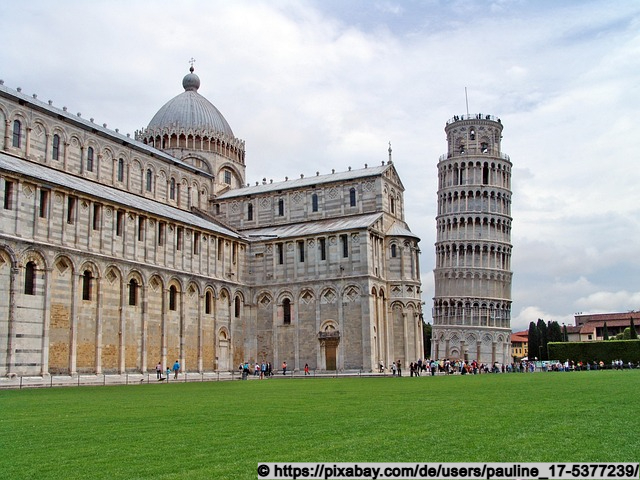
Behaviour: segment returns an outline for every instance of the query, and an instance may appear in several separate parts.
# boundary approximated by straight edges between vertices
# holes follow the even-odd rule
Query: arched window
[[[395,199],[392,197],[390,197],[390,209],[392,214],[395,214]]]
[[[318,195],[314,193],[312,196],[312,212],[317,212],[318,210]]]
[[[240,297],[238,296],[235,297],[234,314],[235,318],[239,318],[240,316],[240,305],[241,307]]]
[[[117,179],[120,183],[124,181],[124,161],[121,157],[118,161],[117,174]]]
[[[284,201],[283,199],[279,199],[278,204],[278,215],[280,216],[284,216]]]
[[[27,295],[35,295],[36,271],[36,266],[34,262],[31,261],[26,264],[25,269],[25,276],[24,293]]]
[[[473,128],[471,128],[470,133],[470,140],[475,140],[475,129]]]
[[[147,169],[146,174],[146,191],[150,192],[152,191],[153,183],[153,175],[151,169]]]
[[[355,207],[356,205],[356,189],[352,187],[350,190],[350,205],[351,207]]]
[[[396,244],[391,244],[391,257],[394,258],[397,256],[397,248]]]
[[[253,219],[253,204],[249,203],[247,207],[247,219],[248,221],[252,221]]]
[[[85,300],[91,300],[91,285],[92,275],[91,271],[87,270],[86,270],[83,275],[82,286],[82,299]]]
[[[212,306],[212,296],[210,291],[205,292],[205,314],[211,314]]]
[[[289,299],[284,299],[283,302],[283,321],[285,325],[290,325],[291,323],[291,304]]]
[[[19,120],[15,120],[13,126],[13,144],[12,142],[13,147],[20,148],[21,144],[21,123]]]
[[[87,153],[86,170],[90,172],[93,172],[94,164],[94,151],[93,147],[88,147]]]
[[[58,134],[54,134],[53,138],[52,159],[55,160],[59,160],[60,148],[60,138]]]
[[[138,303],[138,284],[137,280],[132,278],[129,283],[129,305],[132,306],[136,306]]]
[[[172,285],[169,289],[169,310],[174,311],[176,310],[176,305],[177,289],[176,287]]]
[[[176,187],[176,183],[174,178],[172,178],[170,182],[170,198],[171,200],[175,200]]]

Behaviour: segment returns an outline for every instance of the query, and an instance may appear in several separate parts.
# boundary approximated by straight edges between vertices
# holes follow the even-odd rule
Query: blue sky
[[[426,317],[430,311],[433,288],[437,162],[446,149],[444,125],[451,116],[465,113],[465,86],[468,92],[470,112],[492,114],[503,119],[503,150],[513,161],[513,290],[512,327],[518,331],[539,318],[572,323],[574,313],[640,310],[640,191],[638,184],[637,116],[640,111],[640,2],[585,1],[344,1],[123,1],[35,1],[5,4],[0,22],[0,76],[8,87],[18,88],[126,133],[144,127],[164,103],[182,91],[181,81],[193,56],[203,95],[219,108],[238,137],[247,142],[247,181],[311,175],[377,164],[387,158],[388,141],[392,142],[394,163],[405,184],[406,221],[421,238],[421,263]]]

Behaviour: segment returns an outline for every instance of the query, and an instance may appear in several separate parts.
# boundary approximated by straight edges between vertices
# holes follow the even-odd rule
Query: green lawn
[[[67,479],[78,478],[131,479],[257,479],[257,462],[637,462],[640,455],[640,435],[638,429],[640,370],[435,377],[294,379],[101,387],[86,387],[0,391],[0,477],[4,479]]]

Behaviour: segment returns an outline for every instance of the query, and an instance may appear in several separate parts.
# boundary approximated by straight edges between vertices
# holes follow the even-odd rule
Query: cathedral
[[[184,91],[163,105],[144,128],[131,137],[46,101],[0,84],[0,258],[0,376],[145,372],[179,361],[185,372],[229,371],[242,362],[286,362],[291,370],[305,366],[321,371],[371,370],[398,360],[404,365],[424,356],[418,240],[405,221],[404,188],[391,157],[364,168],[247,184],[244,141],[238,138],[220,111],[199,92],[200,82],[192,67],[181,83]]]

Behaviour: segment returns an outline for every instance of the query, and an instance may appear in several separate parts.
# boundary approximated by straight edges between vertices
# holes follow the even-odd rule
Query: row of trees
[[[557,321],[550,321],[546,322],[539,318],[537,322],[530,322],[528,334],[528,350],[529,358],[532,359],[536,357],[540,360],[550,360],[548,357],[548,343],[553,342],[560,342],[567,341],[567,335],[566,326],[562,329]]]
[[[550,321],[545,323],[543,319],[538,319],[537,323],[530,322],[528,334],[528,350],[530,359],[537,357],[540,360],[549,360],[548,343],[555,342],[568,342],[568,338],[566,325],[561,326],[555,321]],[[630,326],[621,333],[612,338],[612,340],[631,340],[638,339],[638,335],[631,317]],[[602,330],[603,340],[610,340],[609,336],[606,321]]]

